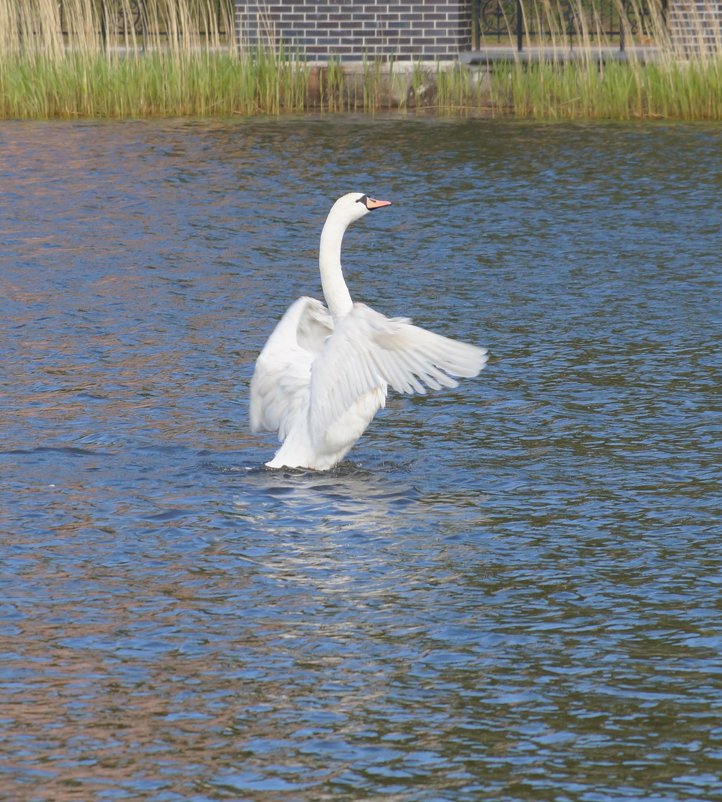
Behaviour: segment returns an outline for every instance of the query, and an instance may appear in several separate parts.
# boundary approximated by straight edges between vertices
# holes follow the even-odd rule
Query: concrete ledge
[[[609,61],[632,61],[644,63],[659,60],[663,52],[662,48],[649,46],[645,47],[636,46],[621,50],[617,47],[606,47],[588,48],[578,47],[568,48],[537,46],[529,47],[521,51],[511,46],[499,46],[476,51],[460,53],[459,62],[469,65],[490,65],[503,62],[538,63],[542,62],[559,63],[594,60],[602,63]]]

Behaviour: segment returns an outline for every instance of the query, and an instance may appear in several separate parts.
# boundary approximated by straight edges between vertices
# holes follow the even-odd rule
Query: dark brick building
[[[722,50],[722,2],[718,0],[668,0],[668,19],[671,38],[677,49],[685,53],[709,53]]]
[[[342,0],[334,3],[321,0],[270,0],[263,2],[248,0],[235,0],[237,29],[242,47],[270,46],[275,49],[282,45],[289,55],[297,52],[308,59],[323,61],[333,57],[343,61],[358,61],[362,59],[429,60],[456,59],[460,53],[471,48],[471,0]]]

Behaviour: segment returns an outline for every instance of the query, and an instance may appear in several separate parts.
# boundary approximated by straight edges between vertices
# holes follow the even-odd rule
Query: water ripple
[[[389,799],[406,800],[710,800],[719,792],[722,730],[719,725],[720,443],[719,262],[720,132],[715,126],[543,125],[354,116],[350,118],[2,125],[0,164],[9,191],[0,196],[3,254],[0,491],[0,695],[6,763],[0,762],[0,795],[15,799],[252,800]],[[276,443],[247,432],[247,397],[253,361],[271,326],[295,296],[319,292],[315,265],[318,234],[332,194],[357,187],[394,200],[393,213],[349,231],[344,262],[353,293],[388,314],[411,314],[419,324],[487,345],[492,355],[485,374],[456,391],[415,399],[393,397],[347,460],[328,474],[264,469]]]

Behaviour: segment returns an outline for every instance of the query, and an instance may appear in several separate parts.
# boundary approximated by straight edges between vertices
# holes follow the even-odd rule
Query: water
[[[1,331],[0,510],[0,799],[35,800],[455,800],[709,800],[722,794],[722,557],[720,553],[720,248],[722,133],[718,127],[649,125],[570,126],[353,118],[97,124],[3,124],[0,128]],[[340,467],[327,474],[264,471],[275,442],[247,432],[248,384],[255,355],[286,306],[301,293],[318,295],[317,240],[329,204],[340,193],[357,189],[395,202],[349,230],[344,257],[351,294],[388,314],[410,315],[422,326],[490,347],[491,361],[480,378],[423,399],[395,397]]]

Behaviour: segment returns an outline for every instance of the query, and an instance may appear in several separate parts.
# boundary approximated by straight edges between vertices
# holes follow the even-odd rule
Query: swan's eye
[[[358,203],[363,203],[365,207],[366,206],[366,202],[368,198],[368,196],[366,195],[364,195],[358,199],[357,200]]]

